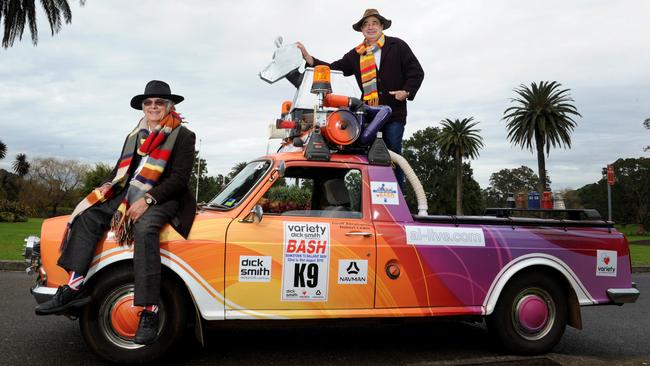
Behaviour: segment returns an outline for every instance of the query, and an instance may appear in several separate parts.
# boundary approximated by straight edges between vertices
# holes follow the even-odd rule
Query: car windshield
[[[246,165],[218,195],[208,203],[207,208],[230,209],[238,205],[258,183],[272,165],[271,161],[268,160],[264,161],[254,161]]]

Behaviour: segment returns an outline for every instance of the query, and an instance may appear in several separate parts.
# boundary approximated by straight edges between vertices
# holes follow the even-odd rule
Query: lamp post
[[[607,167],[606,167],[602,169],[603,175],[607,176],[607,182],[608,204],[608,221],[612,221],[612,213],[611,192],[611,188],[615,182],[614,168],[612,164],[608,164]]]

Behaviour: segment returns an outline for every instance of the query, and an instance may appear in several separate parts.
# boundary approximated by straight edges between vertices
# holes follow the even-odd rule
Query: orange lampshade
[[[311,93],[331,93],[330,70],[328,66],[323,65],[319,65],[314,68],[313,80],[311,89]]]

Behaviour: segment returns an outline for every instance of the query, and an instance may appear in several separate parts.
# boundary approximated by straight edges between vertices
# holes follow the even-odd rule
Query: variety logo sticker
[[[239,263],[239,282],[271,282],[271,275],[272,261],[271,256],[240,256]]]
[[[368,260],[350,259],[339,259],[338,274],[338,284],[367,284],[368,270]]]
[[[372,204],[395,205],[399,205],[399,199],[397,186],[397,182],[378,182],[370,181],[371,186]]]
[[[597,255],[596,276],[606,276],[613,277],[617,276],[617,251],[601,250],[597,250]]]
[[[413,226],[406,225],[405,228],[407,244],[412,245],[445,246],[462,246],[485,247],[485,240],[483,230],[479,228],[445,227]]]
[[[299,222],[284,222],[284,240],[282,286],[281,301],[327,301],[327,297],[329,270],[330,238],[330,228],[329,223]]]

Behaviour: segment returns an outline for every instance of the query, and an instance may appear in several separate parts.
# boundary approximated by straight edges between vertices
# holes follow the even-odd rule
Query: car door
[[[363,165],[352,168],[348,165],[299,161],[286,163],[286,177],[267,181],[258,194],[250,200],[238,219],[234,220],[228,229],[226,243],[226,274],[225,293],[227,301],[226,317],[243,309],[260,310],[312,310],[373,308],[375,279],[375,235],[368,206],[369,190],[362,183]],[[257,204],[265,208],[261,222],[248,222],[247,215]],[[348,187],[353,198],[347,207],[337,207],[346,200],[346,194],[340,193]],[[325,189],[330,189],[329,196]]]

